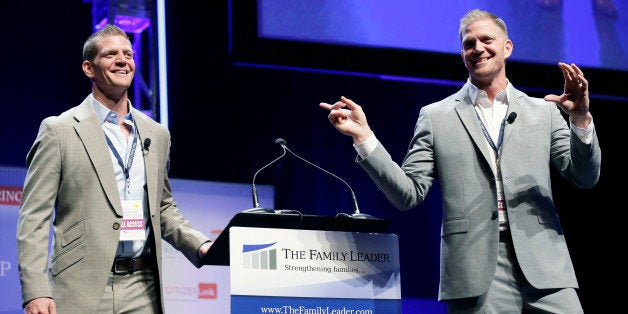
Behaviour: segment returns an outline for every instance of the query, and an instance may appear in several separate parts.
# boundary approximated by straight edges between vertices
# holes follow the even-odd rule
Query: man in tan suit
[[[28,169],[25,181],[17,228],[18,262],[25,313],[163,313],[163,300],[159,280],[161,276],[161,237],[169,242],[197,266],[211,244],[207,237],[192,227],[179,211],[171,193],[168,175],[170,135],[167,129],[133,107],[127,96],[135,71],[132,45],[125,32],[116,26],[108,25],[87,39],[83,49],[83,71],[92,81],[92,91],[81,104],[57,116],[44,119],[26,160]],[[48,257],[49,234],[51,223],[53,227],[52,250]]]

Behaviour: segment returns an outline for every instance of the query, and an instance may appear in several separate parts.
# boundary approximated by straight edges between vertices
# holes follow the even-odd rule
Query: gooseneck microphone
[[[506,121],[508,124],[512,124],[515,120],[517,116],[517,113],[515,112],[511,112],[508,116],[506,120]]]
[[[342,182],[349,190],[351,194],[354,209],[354,213],[350,215],[344,213],[344,216],[349,216],[353,218],[362,218],[360,219],[376,218],[372,216],[367,214],[360,213],[357,200],[354,192],[350,185],[343,179],[334,174],[311,162],[303,158],[292,151],[288,148],[285,140],[281,138],[276,138],[275,143],[279,144],[284,150],[284,155],[286,150],[294,156],[312,166],[320,170]]]
[[[286,155],[286,147],[283,145],[281,145],[283,151],[281,155],[265,165],[256,171],[253,177],[252,182],[252,194],[253,204],[254,208],[249,209],[244,212],[267,213],[274,213],[276,210],[261,207],[258,200],[258,195],[255,184],[255,180],[257,175],[263,170],[269,166],[273,164]],[[277,145],[278,140],[274,141]]]

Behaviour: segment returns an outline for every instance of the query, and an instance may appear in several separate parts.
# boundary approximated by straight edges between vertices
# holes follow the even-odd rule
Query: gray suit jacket
[[[27,170],[17,228],[18,264],[22,289],[23,302],[39,297],[54,297],[59,313],[94,313],[99,303],[109,276],[119,240],[119,226],[122,221],[122,209],[109,150],[101,124],[89,100],[85,99],[81,104],[57,116],[43,119],[37,137],[27,156]],[[178,249],[194,264],[198,263],[197,250],[208,238],[194,229],[179,211],[173,198],[167,172],[169,159],[170,135],[167,129],[138,110],[131,108],[141,138],[151,138],[150,150],[144,155],[152,234],[156,248],[155,253],[161,279],[161,236]],[[54,234],[50,259],[48,255],[48,243],[51,221]]]
[[[400,168],[381,144],[366,158],[356,160],[397,208],[405,210],[420,204],[425,198],[435,179],[439,178],[443,197],[443,219],[441,229],[441,249],[439,300],[479,296],[487,291],[495,273],[498,250],[499,223],[497,217],[496,189],[489,151],[465,84],[458,92],[438,102],[421,108],[410,147]],[[513,88],[508,94],[509,104],[508,114],[513,111],[518,114],[514,122],[505,126],[501,154],[501,170],[509,224],[517,259],[526,278],[536,288],[578,287],[575,274],[553,199],[550,178],[550,163],[569,181],[579,188],[592,188],[597,182],[600,174],[601,152],[595,131],[591,145],[585,145],[572,131],[555,103],[531,97]]]

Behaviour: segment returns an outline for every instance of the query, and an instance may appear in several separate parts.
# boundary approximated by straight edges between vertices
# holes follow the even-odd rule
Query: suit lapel
[[[158,206],[156,197],[158,185],[157,183],[159,167],[158,156],[160,152],[156,150],[159,146],[156,142],[156,134],[153,127],[152,127],[147,119],[151,119],[142,114],[134,108],[132,109],[134,120],[139,134],[142,147],[145,139],[149,138],[153,140],[154,145],[150,146],[148,150],[143,153],[146,179],[146,186],[148,194],[149,209],[152,214],[156,214],[158,210]]]
[[[455,109],[464,126],[475,145],[480,151],[482,155],[489,165],[493,165],[490,161],[491,155],[477,118],[475,109],[469,98],[467,83],[455,96],[457,103]]]
[[[89,158],[96,172],[102,187],[108,199],[116,214],[122,216],[121,204],[114,173],[111,157],[101,124],[96,115],[89,101],[85,100],[79,107],[74,117],[77,122],[74,127],[86,150]]]
[[[522,105],[521,104],[521,99],[524,94],[513,88],[508,91],[508,100],[509,104],[508,107],[507,118],[511,112],[514,112],[521,116]],[[506,123],[504,128],[504,132],[502,142],[502,146],[506,143],[516,125],[513,120],[513,123]]]

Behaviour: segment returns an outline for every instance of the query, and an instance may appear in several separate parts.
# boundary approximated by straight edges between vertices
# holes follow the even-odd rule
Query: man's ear
[[[514,46],[513,42],[509,39],[507,39],[504,44],[504,52],[505,58],[509,58],[512,53]]]
[[[86,75],[87,77],[92,78],[93,78],[94,74],[93,64],[89,61],[83,61],[82,66],[83,71]]]

